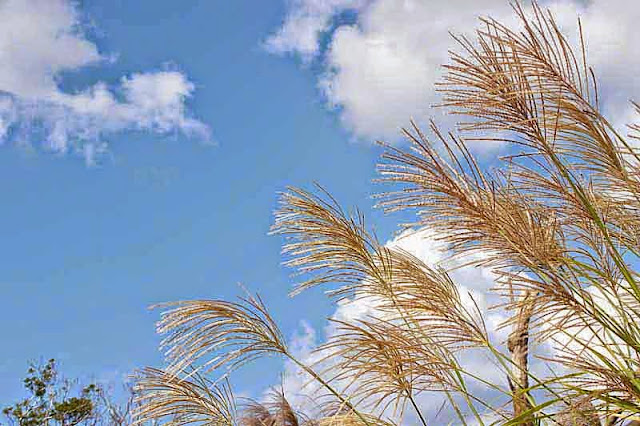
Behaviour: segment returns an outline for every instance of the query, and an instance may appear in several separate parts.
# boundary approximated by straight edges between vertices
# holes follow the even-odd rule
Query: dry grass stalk
[[[236,303],[219,300],[200,300],[176,302],[153,306],[152,308],[162,307],[170,309],[164,311],[157,328],[159,334],[167,334],[160,346],[167,349],[165,355],[169,363],[168,371],[174,374],[179,373],[204,357],[210,358],[204,365],[207,369],[212,370],[222,367],[234,369],[260,356],[271,354],[285,354],[287,350],[285,340],[260,298],[250,296]]]
[[[188,379],[175,376],[158,369],[147,367],[137,373],[135,390],[137,394],[137,406],[134,410],[134,425],[141,424],[151,420],[166,419],[166,424],[173,425],[196,424],[205,425],[230,426],[235,424],[235,402],[230,388],[227,383],[215,384],[195,372]]]
[[[575,401],[570,401],[571,403],[564,412],[561,413],[556,420],[560,426],[601,426],[600,418],[597,411],[588,398],[586,399],[582,399]],[[605,424],[605,426],[612,426],[609,424]]]
[[[532,293],[527,293],[520,302],[521,307],[517,315],[513,330],[510,334],[507,341],[507,346],[508,350],[511,354],[511,358],[513,365],[513,379],[510,379],[510,386],[514,395],[513,400],[513,404],[514,416],[521,416],[532,408],[529,392],[529,368],[528,364],[529,352],[529,325],[533,309],[534,297]],[[528,421],[522,424],[526,426],[533,426],[534,422],[532,417]]]
[[[513,7],[522,27],[518,32],[488,17],[474,39],[455,37],[463,52],[453,53],[442,85],[443,107],[464,118],[458,125],[468,140],[505,141],[521,151],[502,159],[501,169],[490,174],[481,168],[462,137],[443,133],[433,122],[427,135],[415,124],[404,132],[412,146],[410,151],[387,146],[380,169],[381,181],[394,187],[380,196],[379,205],[389,212],[416,208],[419,218],[417,225],[431,228],[462,262],[491,269],[498,277],[496,291],[503,309],[512,312],[507,350],[491,340],[479,308],[464,303],[447,270],[427,265],[408,253],[382,245],[368,229],[360,212],[350,215],[322,188],[319,195],[293,188],[283,194],[272,232],[285,236],[286,264],[305,277],[293,292],[331,283],[333,297],[372,300],[377,308],[372,317],[338,322],[336,336],[319,349],[323,360],[316,366],[308,366],[290,354],[283,336],[259,299],[249,297],[238,303],[219,301],[196,301],[172,303],[160,322],[169,365],[166,375],[141,386],[151,389],[166,379],[169,389],[190,384],[174,380],[202,359],[207,370],[232,370],[267,354],[290,359],[316,381],[341,409],[317,424],[385,424],[389,408],[401,415],[408,404],[424,426],[428,418],[416,398],[422,391],[441,391],[462,425],[472,417],[479,425],[488,423],[483,414],[494,414],[503,424],[540,424],[625,418],[640,413],[640,287],[634,267],[640,259],[640,156],[601,113],[595,73],[588,67],[584,42],[574,50],[551,15],[535,3],[528,10],[516,2]],[[509,380],[511,390],[487,381],[461,365],[460,358],[466,349],[483,350]],[[530,339],[553,344],[557,351],[547,358],[571,373],[564,375],[538,378],[529,367]],[[255,405],[250,421],[294,424],[298,419],[282,395],[280,409]],[[147,400],[147,415],[170,413],[171,404],[183,404],[175,392],[163,400]],[[514,412],[505,414],[502,403],[486,400],[473,391],[480,384],[511,400]],[[205,402],[188,401],[197,408]]]
[[[310,422],[304,419],[303,416],[296,412],[286,398],[283,390],[277,390],[273,389],[270,393],[266,402],[261,403],[251,400],[242,407],[242,411],[239,417],[239,426],[293,426],[310,425]]]

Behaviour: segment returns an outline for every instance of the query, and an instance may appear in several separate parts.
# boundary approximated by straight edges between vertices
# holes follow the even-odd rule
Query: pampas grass
[[[640,412],[640,287],[636,270],[640,248],[640,158],[629,138],[623,137],[602,114],[595,74],[589,67],[581,26],[578,47],[570,44],[550,13],[534,3],[529,9],[516,2],[513,7],[522,29],[516,30],[484,17],[474,39],[454,35],[460,49],[452,54],[445,78],[437,87],[444,97],[441,107],[461,118],[457,131],[444,132],[433,121],[425,131],[415,124],[404,130],[410,149],[384,145],[379,182],[389,189],[379,195],[379,206],[389,213],[410,209],[418,215],[414,227],[429,227],[463,264],[489,268],[497,277],[494,293],[501,301],[497,307],[511,313],[507,342],[493,341],[477,302],[464,303],[449,270],[427,265],[407,252],[380,244],[359,212],[348,213],[320,186],[313,192],[291,187],[281,195],[272,233],[283,236],[286,265],[296,271],[295,295],[312,287],[332,285],[330,296],[335,300],[359,298],[376,301],[376,314],[363,319],[335,321],[336,335],[318,348],[319,362],[309,366],[293,354],[260,297],[249,295],[236,301],[200,300],[166,304],[159,325],[168,364],[164,370],[144,369],[138,377],[139,419],[167,419],[168,424],[287,425],[376,425],[400,423],[409,411],[420,424],[442,424],[443,420],[421,407],[418,396],[428,391],[442,394],[454,417],[444,423],[524,425],[620,425],[635,421]],[[267,355],[290,360],[319,385],[326,415],[311,420],[291,407],[283,393],[274,394],[269,402],[240,406],[226,381],[234,370]],[[469,140],[509,143],[516,154],[500,158],[501,166],[491,173],[482,169],[466,145]],[[464,367],[461,358],[470,350],[483,352],[506,381],[492,383]],[[529,360],[536,355],[558,370],[542,376],[532,373]],[[532,342],[554,346],[553,354],[532,354]],[[501,398],[488,399],[478,388],[489,389]],[[640,125],[631,124],[631,131],[640,132]]]

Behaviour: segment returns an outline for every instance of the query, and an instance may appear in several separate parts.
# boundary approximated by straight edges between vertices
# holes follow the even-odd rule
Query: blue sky
[[[278,192],[290,184],[309,186],[316,179],[336,193],[346,203],[358,203],[367,211],[377,151],[369,144],[348,142],[350,138],[316,94],[314,71],[265,51],[260,44],[278,25],[286,11],[280,2],[233,1],[182,2],[146,0],[132,3],[120,1],[86,1],[77,9],[96,24],[89,38],[106,54],[118,54],[115,62],[65,73],[62,85],[69,88],[90,85],[99,80],[115,84],[122,75],[167,68],[184,71],[197,89],[187,103],[192,115],[210,127],[215,147],[193,137],[127,131],[109,136],[109,152],[97,166],[87,167],[82,155],[49,153],[34,139],[30,149],[7,142],[0,151],[2,193],[6,196],[0,215],[0,232],[3,237],[1,285],[6,298],[0,319],[0,330],[6,343],[0,362],[0,389],[6,403],[21,394],[21,381],[29,359],[56,357],[68,376],[117,376],[137,366],[161,363],[154,328],[159,313],[145,310],[152,303],[178,299],[232,297],[238,293],[238,281],[263,295],[288,333],[292,333],[301,317],[318,321],[331,310],[329,305],[307,294],[292,301],[285,296],[290,287],[289,272],[280,267],[280,239],[267,235]],[[267,384],[279,377],[274,373],[250,380]]]
[[[315,290],[289,300],[290,271],[280,266],[280,238],[267,235],[279,192],[289,185],[308,187],[317,180],[347,206],[357,204],[375,225],[382,240],[392,239],[399,217],[386,217],[373,208],[375,165],[381,150],[371,143],[377,139],[396,141],[399,130],[412,116],[422,123],[430,114],[429,105],[436,99],[432,86],[446,57],[447,29],[469,30],[478,14],[509,16],[507,1],[483,0],[461,12],[466,0],[447,1],[333,0],[236,0],[232,1],[110,0],[6,0],[0,3],[0,48],[0,73],[0,188],[4,198],[0,212],[2,309],[0,313],[0,332],[5,343],[0,360],[0,391],[6,404],[22,395],[21,382],[28,360],[55,357],[67,376],[117,380],[134,367],[162,364],[154,328],[159,313],[145,310],[152,303],[191,298],[231,298],[239,293],[237,282],[261,293],[288,337],[307,332],[299,323],[303,319],[320,331],[335,308]],[[613,23],[629,31],[640,8],[629,2],[630,17],[616,18],[597,1],[587,5],[569,0],[556,2],[562,21],[571,29],[578,11],[603,43],[592,48],[594,64],[617,64],[621,56],[640,62],[639,48],[605,32]],[[627,68],[611,65],[599,68],[604,81],[611,83],[606,106],[621,121],[629,115],[625,102],[636,85]],[[282,364],[274,361],[241,372],[234,382],[236,389],[257,394],[278,380]],[[488,164],[501,147],[475,147]]]

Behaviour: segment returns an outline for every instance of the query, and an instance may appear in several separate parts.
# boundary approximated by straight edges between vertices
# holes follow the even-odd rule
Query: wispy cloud
[[[74,4],[68,0],[6,0],[0,3],[0,143],[38,144],[46,149],[58,153],[81,153],[89,164],[101,153],[108,149],[108,136],[127,130],[148,131],[161,134],[177,132],[205,140],[210,138],[208,126],[187,115],[185,101],[194,93],[194,86],[181,71],[152,71],[123,76],[116,85],[99,82],[81,92],[67,93],[60,88],[59,80],[62,73],[81,70],[88,66],[102,66],[109,63],[109,58],[102,54],[94,43],[87,39],[79,12]]]

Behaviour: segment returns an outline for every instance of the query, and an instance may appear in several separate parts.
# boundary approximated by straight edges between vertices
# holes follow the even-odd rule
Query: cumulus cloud
[[[577,1],[575,5],[568,0],[553,2],[551,9],[557,17],[562,30],[572,37],[574,43],[578,43],[578,31],[576,15],[580,16],[584,33],[588,59],[593,68],[598,80],[603,109],[606,115],[616,127],[626,133],[625,125],[640,121],[629,101],[640,99],[640,46],[635,41],[640,33],[636,24],[640,16],[640,3],[627,0],[592,0],[588,2]]]
[[[194,86],[183,73],[176,71],[141,72],[122,77],[117,85],[110,86],[102,81],[82,91],[67,93],[60,88],[61,73],[81,70],[87,66],[104,65],[109,59],[98,51],[97,46],[86,38],[80,15],[75,5],[68,0],[6,0],[0,3],[0,141],[28,144],[41,139],[45,148],[58,153],[75,152],[82,153],[90,164],[98,154],[108,149],[105,138],[114,133],[129,130],[150,131],[160,133],[180,132],[206,140],[210,134],[206,125],[187,115],[185,101],[194,92]]]
[[[509,330],[505,328],[497,328],[508,318],[503,311],[487,309],[495,302],[490,294],[489,289],[495,285],[496,276],[487,268],[472,267],[466,266],[452,271],[451,276],[458,285],[460,293],[467,308],[473,309],[474,303],[478,305],[482,312],[494,342],[502,342],[506,340]],[[388,247],[406,250],[430,266],[441,265],[452,267],[456,264],[450,260],[450,254],[442,243],[435,240],[432,230],[425,229],[415,232],[407,232],[386,243]],[[291,340],[291,348],[295,355],[310,366],[321,360],[325,354],[314,350],[320,343],[338,335],[339,331],[334,322],[329,322],[320,333],[303,320],[300,329]],[[294,406],[304,407],[304,411],[309,411],[309,396],[319,389],[318,384],[310,380],[309,376],[291,362],[287,362],[285,366],[284,383],[285,393]],[[379,316],[375,301],[369,298],[346,299],[339,302],[331,318],[338,321],[353,322],[373,316]],[[502,383],[506,380],[486,356],[478,351],[470,351],[461,357],[460,361],[469,371],[494,383]],[[426,392],[419,395],[417,399],[422,410],[426,413],[435,413],[443,401],[442,394]],[[414,424],[418,419],[414,419],[411,410],[407,410],[405,424]],[[478,395],[490,394],[491,390],[478,387],[476,391]],[[443,413],[441,418],[446,418],[447,414]]]
[[[342,121],[357,136],[368,139],[382,138],[394,140],[398,138],[400,126],[406,126],[412,117],[419,121],[434,114],[429,108],[438,101],[433,85],[441,76],[441,65],[447,61],[447,50],[452,44],[447,31],[468,29],[475,27],[477,12],[502,16],[507,8],[502,0],[483,0],[472,9],[465,0],[448,1],[439,8],[428,2],[418,0],[410,1],[378,0],[362,11],[356,25],[341,26],[334,32],[327,55],[327,69],[319,84],[330,105],[340,108]]]
[[[401,0],[341,1],[306,0],[294,2],[282,27],[270,40],[276,51],[315,57],[321,56],[324,70],[318,81],[329,106],[337,108],[344,125],[357,137],[369,140],[379,138],[398,139],[400,127],[406,125],[411,117],[419,121],[434,115],[429,106],[439,101],[432,85],[441,77],[441,65],[447,62],[449,48],[455,47],[448,31],[470,34],[478,25],[477,16],[490,16],[507,23],[514,23],[512,11],[507,0],[479,0],[472,3],[465,0],[453,0],[436,2],[421,0]],[[615,117],[628,116],[628,97],[638,96],[637,71],[640,60],[640,47],[634,42],[637,31],[635,23],[640,15],[640,3],[627,0],[595,0],[586,2],[582,0],[555,0],[542,3],[554,10],[565,32],[577,41],[577,15],[581,16],[587,39],[589,57],[601,82],[605,109]],[[355,24],[338,25],[329,36],[329,47],[323,52],[318,35],[329,30],[332,18],[347,9],[358,12]],[[616,119],[616,124],[623,124],[622,120]]]
[[[280,54],[293,53],[299,54],[304,60],[310,60],[318,54],[321,34],[329,29],[333,17],[337,14],[346,10],[360,10],[369,0],[289,0],[289,11],[280,29],[266,40],[265,46],[272,52]]]
[[[386,243],[386,247],[408,251],[430,267],[442,266],[449,270],[452,280],[456,283],[462,302],[470,312],[478,307],[484,319],[491,341],[504,352],[508,354],[505,343],[512,328],[503,326],[510,314],[502,309],[490,308],[499,304],[499,296],[490,290],[496,286],[498,277],[490,268],[469,266],[461,266],[462,259],[453,258],[443,243],[436,239],[432,230],[425,228],[418,231],[409,231]],[[565,366],[554,363],[550,364],[541,358],[574,352],[579,353],[585,343],[595,347],[594,335],[583,327],[577,325],[566,328],[567,333],[557,333],[549,341],[533,343],[529,367],[533,377],[547,377],[551,367],[556,374],[569,373]],[[325,359],[326,353],[316,349],[323,343],[341,334],[335,321],[329,321],[322,330],[317,330],[303,320],[298,331],[291,340],[290,345],[293,354],[306,365],[318,365],[318,371],[331,367],[330,360]],[[313,406],[308,403],[324,390],[293,362],[286,361],[283,381],[285,394],[292,404],[307,413],[314,414]],[[497,384],[508,390],[507,378],[503,371],[484,349],[468,349],[458,354],[458,361],[464,369],[487,382]],[[361,320],[380,317],[382,313],[377,307],[377,301],[370,297],[357,297],[340,300],[330,319],[353,324]],[[473,394],[498,406],[509,402],[506,396],[477,381],[469,381],[468,386]],[[439,411],[444,401],[441,392],[424,392],[417,395],[416,400],[423,414],[431,415]],[[588,292],[592,294],[595,302],[614,318],[619,318],[619,312],[608,302],[616,298],[611,294],[606,295],[594,288],[588,288]],[[412,409],[408,409],[401,424],[417,424],[418,420]],[[618,345],[620,353],[624,353],[624,343],[605,335],[604,340],[608,346]],[[439,414],[439,421],[454,419],[455,413],[447,408]],[[563,318],[562,311],[557,319],[551,316],[543,329],[558,327],[557,320]],[[339,390],[347,385],[346,380],[338,380],[331,383]],[[467,256],[463,261],[482,260],[482,253],[475,253],[472,260]],[[626,306],[636,306],[635,300],[629,299]],[[482,413],[487,419],[492,418],[493,413]],[[356,380],[349,389],[357,388]],[[577,346],[575,338],[583,343]],[[475,424],[472,418],[468,424]]]

